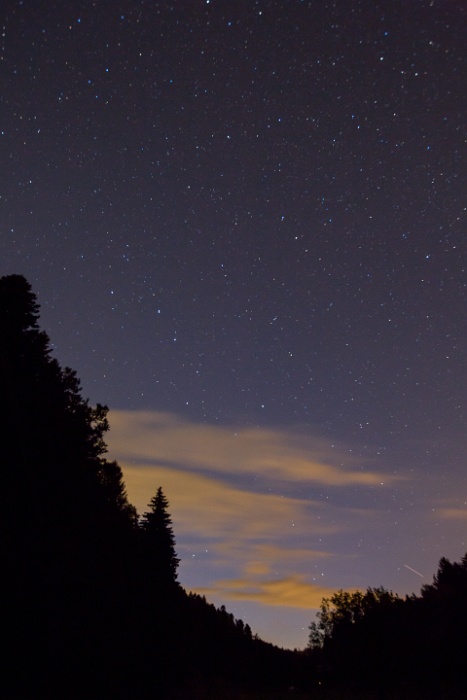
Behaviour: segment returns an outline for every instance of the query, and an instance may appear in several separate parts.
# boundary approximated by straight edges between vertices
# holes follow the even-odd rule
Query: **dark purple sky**
[[[84,395],[111,407],[110,448],[124,468],[131,500],[142,510],[161,484],[170,502],[181,565],[180,582],[240,616],[265,638],[284,645],[304,646],[313,610],[324,593],[338,589],[382,585],[405,594],[430,581],[441,555],[458,560],[467,550],[467,431],[465,158],[466,12],[458,0],[229,1],[225,0],[56,2],[7,0],[3,14],[0,51],[0,274],[24,273],[40,298],[43,322],[61,362],[78,370]]]

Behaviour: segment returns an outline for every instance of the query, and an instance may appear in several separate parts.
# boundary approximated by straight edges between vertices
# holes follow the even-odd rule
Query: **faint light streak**
[[[416,570],[406,564],[402,565],[410,571],[419,576],[423,578],[423,574],[422,574]]]

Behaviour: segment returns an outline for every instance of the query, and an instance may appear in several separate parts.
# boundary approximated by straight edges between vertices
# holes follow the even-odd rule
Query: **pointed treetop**
[[[151,500],[149,504],[151,510],[145,513],[141,520],[141,527],[143,532],[147,550],[150,554],[152,560],[156,563],[156,567],[158,571],[157,577],[163,580],[175,583],[177,576],[177,570],[179,562],[175,549],[175,540],[173,532],[171,518],[168,512],[168,501],[161,487],[159,487],[156,494]]]
[[[31,286],[23,276],[17,274],[6,276],[0,278],[0,325],[4,330],[19,332],[38,329],[39,307],[35,295],[32,291]]]

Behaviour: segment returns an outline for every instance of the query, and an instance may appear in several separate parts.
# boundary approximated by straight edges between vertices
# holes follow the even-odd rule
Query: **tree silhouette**
[[[399,692],[405,697],[423,698],[428,697],[465,697],[465,685],[463,669],[467,651],[467,555],[458,563],[452,563],[443,557],[431,584],[422,586],[421,596],[411,595],[403,599],[383,588],[370,588],[364,593],[339,591],[329,598],[323,599],[316,621],[310,625],[309,653],[316,672],[322,682],[359,697],[361,692],[389,693],[389,697],[398,697]]]
[[[5,628],[9,633],[12,663],[8,665],[18,685],[14,697],[28,697],[32,686],[37,694],[49,692],[51,686],[76,674],[83,682],[92,675],[99,683],[93,665],[105,672],[107,650],[117,648],[108,643],[109,630],[118,618],[122,587],[114,583],[123,580],[126,563],[122,559],[123,551],[136,528],[134,509],[128,504],[119,465],[106,461],[104,435],[108,427],[106,406],[92,407],[81,395],[79,381],[74,371],[64,368],[52,357],[49,338],[38,326],[39,306],[28,282],[20,274],[0,278],[0,456],[3,496],[2,514],[5,543],[2,549],[3,581],[6,586]],[[20,674],[14,663],[24,664],[24,670]]]
[[[19,274],[0,278],[0,465],[2,480],[2,585],[2,628],[9,645],[2,659],[7,670],[0,679],[0,695],[10,698],[47,697],[111,697],[115,699],[164,697],[178,684],[201,676],[207,685],[211,677],[246,683],[261,676],[261,682],[289,682],[288,656],[253,636],[249,627],[198,597],[187,595],[177,581],[178,560],[167,498],[160,487],[138,526],[135,509],[128,503],[120,465],[106,458],[107,407],[90,405],[81,395],[80,383],[73,369],[62,368],[52,355],[49,337],[39,327],[39,306],[27,280]],[[198,697],[194,691],[180,697]]]
[[[321,648],[342,636],[348,634],[348,630],[368,625],[370,619],[380,615],[381,611],[402,602],[398,595],[381,587],[378,588],[368,588],[365,592],[359,591],[349,592],[341,589],[328,598],[324,598],[321,603],[319,612],[317,614],[318,621],[312,622],[310,626],[309,648]]]
[[[153,578],[160,584],[166,586],[176,584],[177,580],[177,570],[179,562],[175,550],[175,540],[173,532],[171,518],[168,512],[168,502],[160,486],[149,504],[150,510],[143,515],[141,522],[143,549],[146,562],[150,569]]]
[[[80,394],[80,383],[74,371],[68,368],[63,369],[51,355],[50,342],[47,334],[38,328],[39,306],[28,282],[20,274],[0,278],[0,412],[2,436],[1,448],[5,462],[9,466],[5,473],[7,504],[14,508],[11,522],[17,530],[49,530],[76,537],[76,529],[92,529],[99,520],[101,525],[113,515],[124,512],[131,521],[132,514],[117,466],[110,467],[105,458],[106,447],[103,437],[108,428],[106,406],[92,407]],[[16,508],[20,493],[22,509]]]
[[[450,599],[451,601],[461,597],[465,597],[467,593],[467,553],[460,562],[451,563],[447,558],[443,557],[440,560],[437,572],[433,578],[433,584],[422,586],[422,595],[427,598],[431,598],[436,597],[440,599]]]

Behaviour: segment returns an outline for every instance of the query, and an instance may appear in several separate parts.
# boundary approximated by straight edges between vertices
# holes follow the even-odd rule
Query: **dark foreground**
[[[458,690],[434,688],[430,690],[426,689],[401,689],[392,692],[380,691],[356,691],[352,692],[333,689],[315,688],[308,691],[298,690],[292,688],[283,690],[240,690],[229,687],[221,681],[208,683],[204,682],[196,682],[179,689],[176,693],[169,695],[169,700],[228,700],[466,700],[465,692]]]

